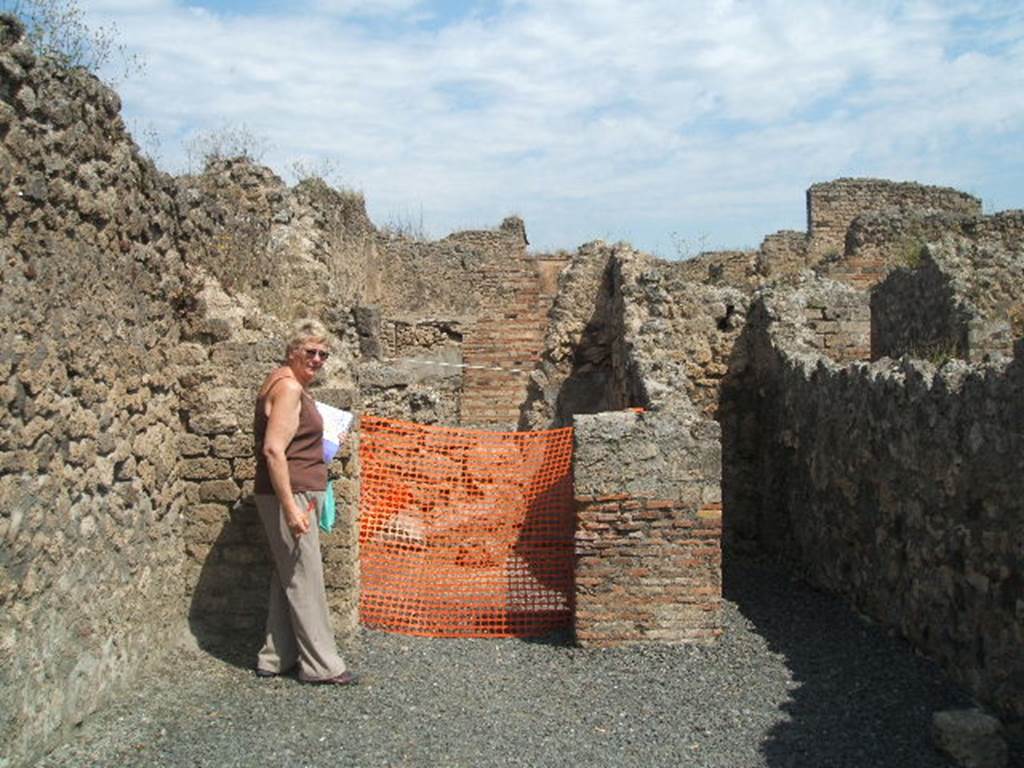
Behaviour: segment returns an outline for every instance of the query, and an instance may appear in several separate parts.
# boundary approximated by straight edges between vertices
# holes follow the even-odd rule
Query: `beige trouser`
[[[324,680],[341,674],[347,667],[338,652],[328,614],[318,533],[318,516],[324,501],[325,492],[301,492],[293,495],[299,508],[305,510],[312,499],[315,503],[308,531],[296,540],[288,528],[276,495],[259,494],[255,496],[258,511],[268,538],[275,567],[271,579],[265,643],[258,656],[257,669],[274,673],[286,672],[298,663],[299,679],[306,681]]]

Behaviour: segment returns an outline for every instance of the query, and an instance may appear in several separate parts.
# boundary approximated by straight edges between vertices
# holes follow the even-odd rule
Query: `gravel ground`
[[[731,768],[801,766],[948,766],[931,745],[928,726],[934,710],[969,704],[970,700],[903,642],[855,616],[837,599],[814,591],[767,565],[741,561],[726,569],[725,635],[711,647],[666,647],[620,650],[583,650],[559,641],[421,639],[363,630],[343,647],[349,663],[363,678],[356,688],[314,687],[289,678],[258,680],[248,669],[249,660],[230,655],[179,655],[141,680],[134,693],[86,721],[69,741],[38,763],[38,768],[145,766],[292,766],[727,766]]]

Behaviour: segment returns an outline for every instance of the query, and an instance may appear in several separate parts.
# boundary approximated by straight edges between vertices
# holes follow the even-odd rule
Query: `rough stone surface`
[[[872,357],[896,357],[908,353],[920,358],[938,361],[955,357],[977,362],[1012,356],[1013,344],[1024,332],[1024,238],[1005,237],[1007,231],[1024,231],[1024,213],[1015,213],[973,219],[943,233],[932,233],[933,241],[919,246],[915,261],[894,272],[872,292]]]
[[[932,722],[933,740],[939,750],[963,768],[1005,768],[1008,764],[1008,747],[1002,735],[1002,726],[997,719],[978,710],[948,710],[934,714]]]
[[[819,353],[808,340],[810,335],[784,296],[765,294],[757,307],[746,339],[749,379],[737,407],[748,432],[736,438],[738,462],[746,464],[726,488],[726,526],[732,525],[731,512],[753,516],[737,521],[769,548],[803,564],[812,580],[849,598],[860,610],[896,628],[984,700],[1015,720],[1024,715],[1024,692],[1017,683],[1022,673],[1024,636],[1020,533],[1024,528],[1021,432],[1024,378],[1022,360],[975,366],[952,360],[939,369],[924,361],[882,359],[873,364],[853,363],[842,367]]]
[[[177,473],[180,393],[175,362],[181,312],[189,305],[189,280],[178,244],[173,182],[140,156],[117,114],[118,97],[85,71],[65,71],[33,56],[14,34],[3,34],[0,58],[17,66],[3,66],[1,100],[9,116],[0,129],[0,383],[0,749],[5,761],[32,758],[123,689],[142,664],[181,640],[184,634],[182,537],[183,487]]]

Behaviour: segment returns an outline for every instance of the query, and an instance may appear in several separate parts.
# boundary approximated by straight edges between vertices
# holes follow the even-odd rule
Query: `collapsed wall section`
[[[120,120],[118,96],[81,70],[63,70],[35,57],[22,42],[18,23],[0,16],[0,337],[0,710],[0,739],[6,759],[16,763],[33,759],[128,684],[142,665],[183,638],[181,539],[182,507],[175,446],[182,429],[178,414],[179,316],[188,311],[194,294],[178,248],[173,182],[140,157]]]

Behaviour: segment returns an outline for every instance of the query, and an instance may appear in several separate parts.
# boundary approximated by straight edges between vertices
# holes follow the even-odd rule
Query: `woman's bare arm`
[[[301,406],[302,387],[297,381],[285,378],[278,385],[273,387],[267,397],[267,405],[269,412],[263,450],[271,483],[280,502],[288,527],[297,538],[309,530],[308,510],[301,510],[295,502],[291,488],[286,455],[286,450],[298,430]]]

